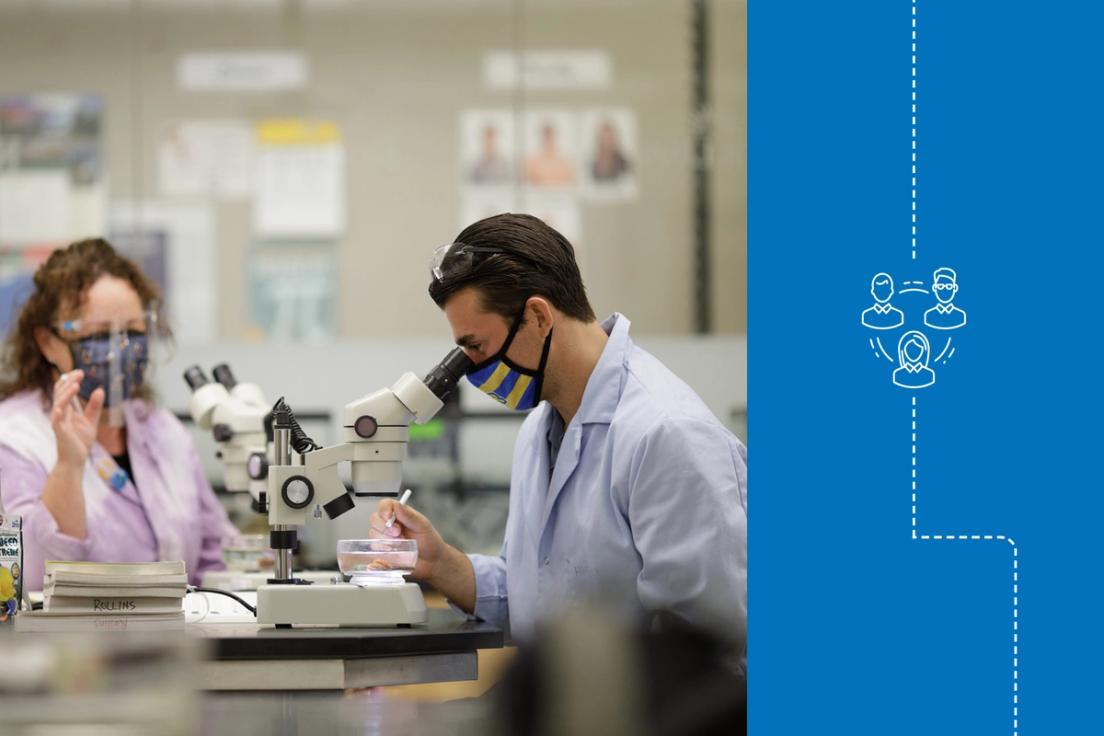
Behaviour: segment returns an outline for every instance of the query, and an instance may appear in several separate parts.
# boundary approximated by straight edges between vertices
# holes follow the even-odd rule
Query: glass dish
[[[403,575],[412,573],[418,558],[417,541],[409,539],[347,539],[339,540],[337,544],[337,558],[340,571],[350,578],[350,582],[356,584],[391,582],[399,583],[404,582]]]
[[[224,544],[222,550],[222,557],[227,569],[242,572],[250,572],[271,569],[274,564],[274,554],[269,545],[269,536],[264,534],[243,535],[237,539],[227,540]]]

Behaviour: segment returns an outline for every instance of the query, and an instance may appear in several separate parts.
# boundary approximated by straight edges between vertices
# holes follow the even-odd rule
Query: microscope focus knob
[[[248,457],[246,464],[247,473],[252,480],[264,480],[268,474],[268,462],[265,453],[255,452]]]
[[[378,429],[378,422],[374,417],[367,415],[363,415],[358,418],[354,424],[354,431],[360,437],[366,439],[373,437],[376,433]]]
[[[304,476],[295,475],[288,478],[284,482],[281,491],[282,499],[288,507],[295,509],[302,509],[309,505],[313,499],[314,495],[313,485],[309,479]]]

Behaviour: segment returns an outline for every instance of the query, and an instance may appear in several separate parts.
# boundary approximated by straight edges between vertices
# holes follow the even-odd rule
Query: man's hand
[[[409,577],[413,580],[429,583],[461,608],[470,613],[474,611],[475,599],[475,580],[473,567],[468,557],[459,550],[446,543],[428,519],[408,505],[400,505],[396,499],[382,499],[371,516],[369,536],[373,538],[402,538],[416,540],[418,548],[418,561]],[[394,517],[394,522],[390,528],[385,525]]]
[[[371,528],[369,536],[373,538],[402,538],[416,540],[418,548],[418,560],[410,578],[414,580],[433,583],[434,572],[447,551],[448,546],[427,518],[409,506],[401,505],[394,499],[387,498],[380,501],[375,512],[370,517]],[[395,520],[390,528],[385,525],[393,516]]]

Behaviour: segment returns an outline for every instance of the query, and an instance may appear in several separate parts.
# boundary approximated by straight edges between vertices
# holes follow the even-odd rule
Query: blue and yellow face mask
[[[545,340],[539,365],[536,370],[526,369],[511,361],[506,355],[516,334],[523,322],[524,306],[515,320],[501,349],[493,356],[473,366],[466,375],[470,383],[499,402],[514,410],[526,411],[535,407],[541,399],[541,390],[552,337],[551,329]]]

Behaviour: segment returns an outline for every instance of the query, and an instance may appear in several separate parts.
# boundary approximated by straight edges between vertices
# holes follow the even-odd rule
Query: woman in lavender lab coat
[[[25,587],[41,591],[45,559],[115,562],[183,560],[192,584],[208,569],[221,569],[221,543],[237,535],[206,479],[187,429],[169,412],[154,405],[145,382],[150,334],[158,323],[157,285],[102,239],[90,239],[54,252],[34,275],[34,290],[13,326],[5,346],[3,378],[0,382],[0,492],[6,512],[23,516]]]

